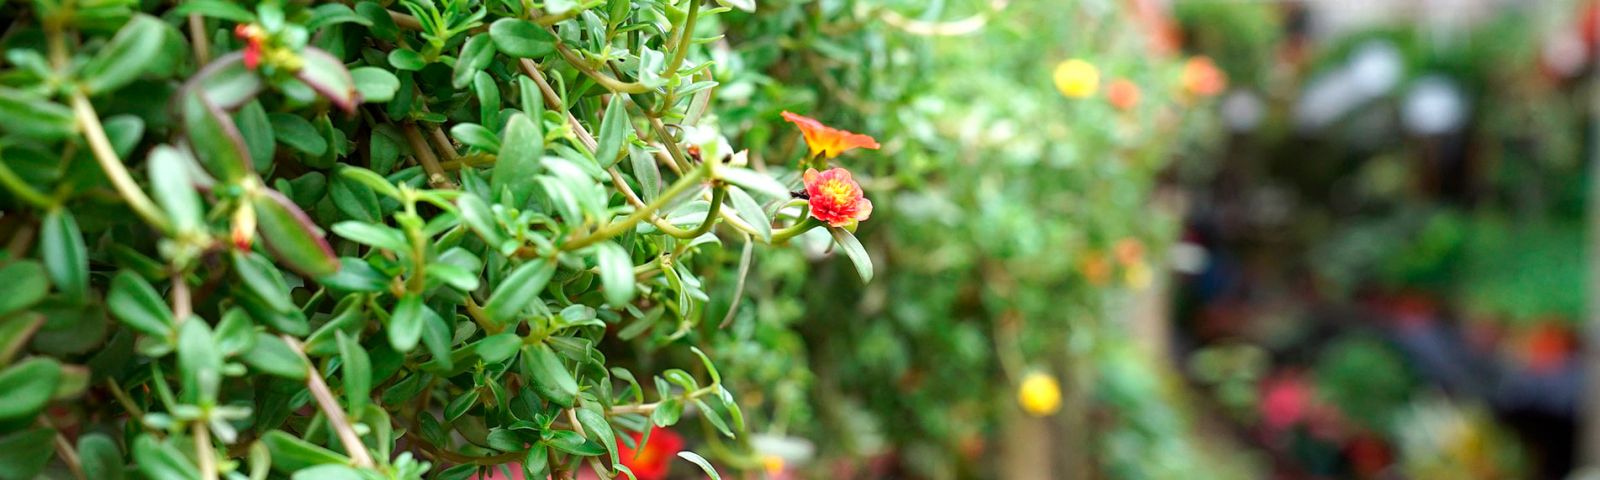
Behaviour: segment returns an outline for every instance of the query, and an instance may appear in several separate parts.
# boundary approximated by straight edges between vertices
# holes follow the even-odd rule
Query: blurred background
[[[1585,419],[1600,418],[1600,396],[1585,393],[1588,320],[1595,263],[1587,254],[1599,223],[1595,188],[1600,5],[1591,1],[1442,0],[1178,1],[1150,0],[907,0],[874,2],[771,2],[755,16],[723,19],[730,37],[744,41],[717,101],[723,127],[776,161],[803,145],[775,113],[786,108],[877,137],[884,149],[841,160],[858,172],[877,209],[860,231],[879,276],[865,285],[826,249],[763,252],[745,290],[761,307],[736,309],[720,350],[759,433],[746,446],[779,478],[1019,478],[1528,479],[1600,478],[1582,467],[1600,465],[1600,432]],[[767,42],[759,32],[789,32]]]

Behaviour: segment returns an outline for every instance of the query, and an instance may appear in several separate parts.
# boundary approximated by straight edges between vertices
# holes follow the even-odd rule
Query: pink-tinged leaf
[[[258,73],[247,68],[243,61],[243,52],[233,52],[218,58],[209,63],[192,77],[184,86],[184,91],[195,92],[202,92],[209,101],[226,111],[234,111],[254,98],[264,88],[264,83]]]
[[[328,99],[335,105],[346,112],[353,112],[360,99],[360,95],[355,86],[354,79],[343,63],[339,59],[320,49],[308,47],[301,52],[303,66],[296,74],[297,78]]]
[[[273,256],[301,275],[313,279],[335,273],[341,266],[325,239],[325,235],[298,206],[276,191],[264,189],[252,202],[257,218],[258,231],[266,246]]]
[[[209,96],[193,92],[181,98],[185,133],[202,166],[211,174],[222,180],[230,182],[238,180],[252,170],[247,148],[239,131],[230,116],[209,100]]]

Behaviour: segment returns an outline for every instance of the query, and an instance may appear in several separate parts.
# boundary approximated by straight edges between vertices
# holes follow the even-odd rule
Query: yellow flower
[[[769,454],[762,457],[763,470],[769,475],[776,475],[784,471],[785,465],[784,460],[778,456]]]
[[[1061,402],[1061,396],[1059,384],[1055,378],[1049,374],[1038,372],[1031,372],[1024,377],[1018,389],[1018,400],[1024,411],[1033,416],[1040,417],[1051,415],[1059,410]]]
[[[1096,94],[1099,82],[1099,73],[1097,68],[1088,62],[1080,59],[1071,59],[1062,62],[1055,68],[1053,76],[1056,87],[1063,95],[1072,98],[1086,98]]]
[[[1153,271],[1147,262],[1140,260],[1128,266],[1124,274],[1126,285],[1136,291],[1141,291],[1149,287],[1153,281]]]

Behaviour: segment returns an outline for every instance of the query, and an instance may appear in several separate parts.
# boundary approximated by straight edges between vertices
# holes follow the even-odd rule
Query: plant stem
[[[195,421],[193,425],[194,442],[203,480],[216,480],[218,476],[215,454],[213,450],[208,427],[201,421]]]
[[[47,210],[53,207],[56,202],[52,199],[36,190],[14,172],[0,158],[0,184],[10,191],[18,198],[42,210]]]
[[[134,421],[143,426],[143,412],[132,400],[114,379],[107,378],[106,383],[113,396],[124,409],[132,416]]]
[[[454,188],[453,184],[445,174],[435,154],[424,139],[420,131],[414,122],[403,123],[402,131],[413,151],[414,156],[427,174],[430,185],[436,188]]]
[[[375,463],[328,387],[318,370],[305,354],[303,345],[295,338],[286,334],[280,334],[280,338],[286,343],[308,364],[307,385],[315,400],[330,425],[337,433],[346,452],[354,461],[357,468],[371,468]]]
[[[709,173],[711,162],[703,163],[701,167],[691,171],[680,179],[652,203],[648,204],[645,208],[636,210],[627,217],[622,220],[610,223],[588,235],[574,240],[562,245],[561,249],[569,251],[576,250],[613,237],[624,232],[663,207],[672,200],[693,186],[699,184],[701,179]]]
[[[45,415],[41,414],[37,419],[37,423],[41,426],[55,431],[52,440],[55,450],[61,458],[62,462],[66,464],[75,477],[80,480],[86,480],[87,476],[82,467],[81,461],[73,447],[61,433],[59,429],[52,423],[48,419]]]
[[[822,226],[822,223],[814,218],[808,216],[803,220],[789,227],[773,232],[772,240],[771,244],[780,244],[813,228]]]
[[[676,42],[673,56],[666,71],[668,75],[676,76],[678,71],[685,59],[688,50],[692,44],[693,38],[693,33],[701,0],[691,0],[685,22],[681,27],[681,32]]]
[[[556,50],[568,63],[581,72],[593,79],[604,88],[616,93],[634,94],[647,92],[651,90],[638,82],[624,82],[597,70],[560,41],[560,37],[556,36],[557,40],[555,44]]]
[[[91,103],[81,91],[74,90],[71,95],[71,104],[77,120],[94,155],[107,177],[132,210],[153,227],[163,232],[170,232],[171,228],[166,218],[145,193],[139,187],[116,154]]]
[[[209,63],[211,55],[210,52],[209,40],[205,34],[204,21],[204,17],[197,13],[193,13],[188,16],[187,25],[193,46],[195,56],[197,61],[197,65],[204,65]]]

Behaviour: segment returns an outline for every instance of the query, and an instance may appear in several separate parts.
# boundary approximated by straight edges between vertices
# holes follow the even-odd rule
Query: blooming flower
[[[1136,84],[1126,79],[1117,79],[1108,84],[1106,95],[1109,103],[1116,108],[1123,111],[1132,110],[1138,103],[1140,99],[1140,91]]]
[[[829,127],[814,119],[785,111],[781,115],[786,120],[799,127],[810,150],[810,155],[814,157],[820,154],[830,159],[855,148],[877,149],[881,147],[873,137]]]
[[[1065,96],[1072,98],[1086,98],[1091,96],[1096,92],[1099,82],[1099,71],[1092,63],[1079,59],[1072,59],[1061,62],[1055,69],[1053,75],[1054,82],[1058,90]]]
[[[1081,261],[1080,270],[1087,282],[1094,286],[1104,286],[1109,282],[1111,274],[1111,265],[1106,256],[1098,252],[1091,251],[1086,253]]]
[[[264,42],[268,36],[260,26],[253,24],[238,24],[234,30],[235,37],[245,42],[244,57],[244,62],[247,68],[253,70],[259,66],[264,54]]]
[[[809,214],[833,227],[852,226],[858,222],[868,219],[872,211],[872,203],[866,199],[860,186],[852,177],[849,171],[842,168],[833,168],[820,173],[813,169],[808,169],[804,174],[803,179],[811,210]]]
[[[1190,59],[1184,64],[1180,79],[1184,89],[1193,94],[1204,96],[1212,96],[1221,93],[1227,86],[1227,75],[1221,71],[1209,57],[1203,56],[1197,56]]]
[[[672,460],[683,448],[683,438],[674,432],[657,427],[652,427],[649,443],[640,445],[643,435],[637,433],[633,435],[634,442],[639,448],[629,448],[624,444],[618,443],[618,455],[620,463],[632,471],[638,480],[661,480],[667,477]]]
[[[1039,372],[1031,372],[1024,377],[1018,389],[1018,400],[1024,411],[1033,416],[1040,417],[1051,415],[1059,410],[1061,402],[1061,395],[1058,381],[1051,375]]]

